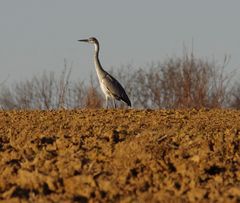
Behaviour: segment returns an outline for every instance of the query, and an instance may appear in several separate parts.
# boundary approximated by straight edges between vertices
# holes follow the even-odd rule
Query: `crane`
[[[114,107],[116,108],[116,105],[115,100],[119,100],[124,102],[129,106],[131,107],[131,102],[124,89],[120,83],[112,76],[106,71],[102,68],[99,58],[99,50],[100,48],[99,43],[97,39],[93,37],[88,38],[90,39],[85,39],[77,40],[81,42],[86,42],[94,45],[95,49],[94,56],[94,62],[96,71],[99,81],[101,89],[103,92],[105,96],[106,100],[106,108],[108,108],[108,102],[109,98],[112,99]]]

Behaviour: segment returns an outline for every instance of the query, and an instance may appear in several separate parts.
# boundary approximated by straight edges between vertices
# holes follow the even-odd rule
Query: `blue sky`
[[[117,1],[103,0],[99,1],[47,0],[36,1],[26,0],[1,0],[0,5],[0,26],[1,30],[0,41],[0,53],[1,57],[0,64],[0,82],[7,78],[9,82],[18,81],[30,78],[34,75],[41,74],[44,70],[58,73],[62,71],[65,58],[72,66],[72,78],[81,80],[88,79],[91,72],[95,74],[92,55],[93,46],[77,42],[78,39],[94,36],[99,39],[101,48],[100,53],[102,64],[106,70],[123,65],[131,64],[136,67],[143,66],[151,62],[162,62],[171,56],[182,56],[184,45],[190,49],[194,40],[194,50],[196,57],[214,59],[221,65],[225,55],[231,55],[231,60],[228,66],[229,70],[240,68],[240,28],[239,24],[240,14],[240,1],[212,0],[195,1],[191,0],[165,0],[151,1],[135,0],[129,1],[125,0]]]

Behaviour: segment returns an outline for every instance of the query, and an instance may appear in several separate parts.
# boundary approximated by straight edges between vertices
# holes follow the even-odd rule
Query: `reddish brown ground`
[[[240,111],[228,110],[168,110],[105,110],[20,111],[0,111],[0,201],[5,202],[240,202]]]

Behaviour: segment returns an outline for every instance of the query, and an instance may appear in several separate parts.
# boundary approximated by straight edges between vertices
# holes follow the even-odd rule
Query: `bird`
[[[81,39],[77,41],[82,42],[86,42],[94,45],[95,50],[94,55],[94,63],[96,71],[100,85],[100,87],[105,96],[106,102],[106,108],[108,108],[108,100],[111,99],[112,99],[114,107],[115,109],[116,107],[116,105],[115,100],[119,100],[125,102],[130,108],[131,106],[131,102],[129,98],[121,84],[119,83],[117,79],[116,79],[106,71],[103,68],[100,62],[99,58],[99,54],[100,46],[98,41],[95,37],[91,37],[87,39]]]

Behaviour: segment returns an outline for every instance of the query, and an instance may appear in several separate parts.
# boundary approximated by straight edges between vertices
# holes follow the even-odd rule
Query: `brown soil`
[[[240,111],[228,110],[120,110],[99,110],[20,111],[0,111],[0,201],[5,202],[240,202]]]

